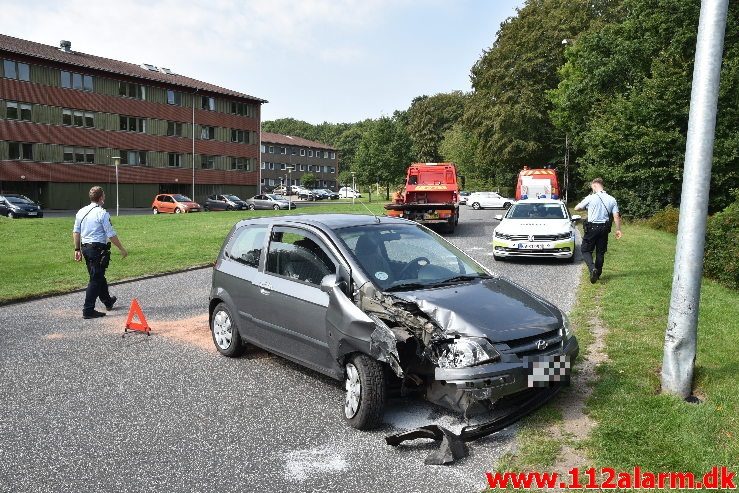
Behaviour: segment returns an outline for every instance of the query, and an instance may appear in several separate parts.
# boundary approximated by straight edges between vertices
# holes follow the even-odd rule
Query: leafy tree
[[[441,162],[441,155],[439,151],[439,146],[445,132],[460,120],[464,112],[464,107],[467,96],[459,90],[449,93],[443,93],[432,96],[421,96],[414,99],[408,111],[408,132],[412,140],[415,159],[420,162]]]
[[[303,187],[310,188],[314,188],[318,182],[318,178],[313,172],[307,172],[302,175],[301,179],[301,183]]]
[[[401,122],[402,114],[397,114],[392,117],[382,117],[375,121],[369,129],[363,136],[357,151],[354,169],[358,183],[368,185],[378,182],[385,185],[387,198],[389,198],[389,188],[402,182],[407,168],[412,160],[410,139],[404,126]]]
[[[635,216],[649,216],[669,204],[679,204],[688,121],[691,86],[700,3],[677,0],[625,0],[623,18],[584,35],[567,52],[567,62],[560,71],[562,82],[549,94],[553,104],[552,119],[559,129],[570,134],[579,157],[576,170],[584,180],[602,175],[612,192],[619,198],[622,212]],[[739,92],[739,36],[737,32],[739,5],[733,2],[730,6],[722,72],[712,178],[711,208],[715,210],[726,206],[730,200],[729,189],[739,186],[739,107],[736,103]]]
[[[557,70],[564,62],[564,39],[571,40],[601,19],[615,15],[617,2],[605,0],[530,0],[518,11],[518,15],[502,23],[495,42],[474,65],[471,72],[473,92],[464,114],[465,123],[479,141],[481,165],[485,166],[500,185],[512,185],[517,173],[524,165],[538,166],[559,161],[564,153],[564,134],[556,130],[548,116],[552,105],[546,96],[546,91],[555,88],[559,82]]]

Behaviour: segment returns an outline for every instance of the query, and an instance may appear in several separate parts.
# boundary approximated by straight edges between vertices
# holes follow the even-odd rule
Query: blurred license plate
[[[30,216],[34,216],[38,214],[37,212],[29,212],[28,215]]]
[[[439,217],[438,213],[428,213],[424,214],[424,219],[438,219]]]
[[[571,370],[571,361],[569,356],[565,355],[555,355],[553,356],[525,357],[524,362],[528,370],[528,387],[547,387],[554,384],[568,383],[570,378]]]

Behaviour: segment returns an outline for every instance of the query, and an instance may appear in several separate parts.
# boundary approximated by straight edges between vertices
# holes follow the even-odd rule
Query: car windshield
[[[554,203],[519,203],[512,206],[505,218],[512,219],[567,219],[567,214],[563,204]]]
[[[486,271],[454,246],[418,225],[392,224],[377,224],[345,228],[335,230],[340,238],[353,253],[357,261],[369,278],[383,290],[398,291],[420,289],[465,281],[476,278],[490,277]]]
[[[177,194],[173,196],[173,199],[177,202],[192,202],[192,200],[188,197],[183,195]]]
[[[233,195],[226,195],[226,198],[229,200],[234,201],[238,201],[242,200],[237,196]]]
[[[28,200],[20,197],[6,197],[6,200],[11,203],[20,204],[28,204],[33,203]]]
[[[282,195],[278,194],[269,194],[268,197],[274,200],[286,200]]]

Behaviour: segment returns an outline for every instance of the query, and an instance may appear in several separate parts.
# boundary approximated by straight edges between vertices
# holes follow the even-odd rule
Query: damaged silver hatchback
[[[495,276],[444,239],[421,225],[402,219],[361,215],[304,215],[250,219],[239,222],[228,235],[214,269],[209,309],[212,338],[220,354],[237,357],[248,342],[344,382],[346,390],[343,413],[350,426],[365,430],[381,424],[387,396],[393,391],[402,395],[416,393],[437,404],[468,415],[490,409],[498,399],[536,387],[565,384],[578,349],[577,339],[571,334],[567,317],[551,303],[509,281]]]

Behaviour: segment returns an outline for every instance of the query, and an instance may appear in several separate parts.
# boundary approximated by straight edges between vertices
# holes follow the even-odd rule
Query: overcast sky
[[[268,100],[264,107],[263,120],[290,117],[311,122],[350,122],[392,114],[394,110],[407,108],[415,96],[470,89],[469,75],[471,66],[493,42],[501,22],[514,13],[524,0],[243,0],[239,1],[123,0],[112,1],[94,0],[0,0],[4,34],[57,46],[60,39],[71,40],[73,50],[134,63],[147,63],[170,68],[175,72]]]

